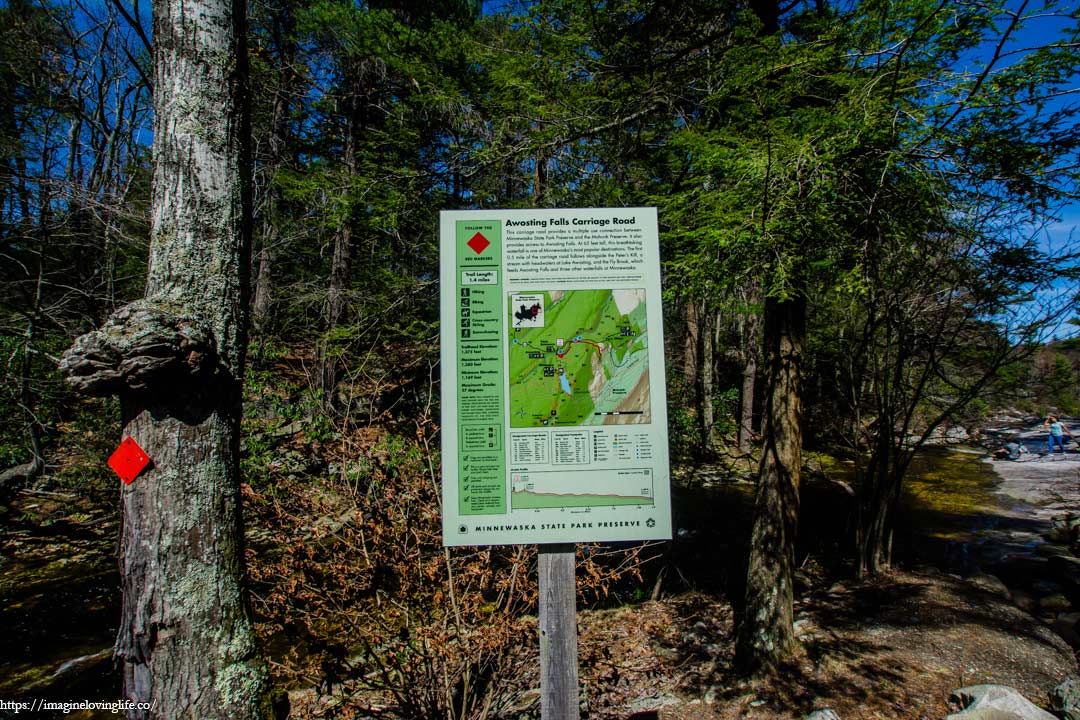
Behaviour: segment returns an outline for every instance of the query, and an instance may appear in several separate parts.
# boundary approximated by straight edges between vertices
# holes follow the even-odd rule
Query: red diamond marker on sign
[[[476,254],[481,254],[491,243],[484,235],[478,232],[466,243]]]
[[[110,467],[116,472],[125,484],[130,484],[149,463],[150,459],[142,449],[131,437],[126,437],[115,452],[111,455],[107,462]]]

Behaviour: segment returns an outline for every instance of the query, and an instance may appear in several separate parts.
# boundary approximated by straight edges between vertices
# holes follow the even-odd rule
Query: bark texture
[[[793,579],[799,500],[802,436],[800,424],[802,359],[805,336],[806,305],[803,299],[784,300],[768,299],[765,306],[764,349],[767,389],[765,412],[764,444],[756,492],[744,611],[737,638],[737,662],[743,671],[752,674],[769,673],[794,648],[793,611]]]
[[[122,670],[125,698],[154,708],[131,713],[132,718],[268,718],[266,670],[257,656],[254,633],[244,597],[238,455],[242,381],[246,346],[250,241],[250,187],[245,89],[244,3],[230,0],[154,0],[155,77],[154,168],[150,260],[145,299],[116,311],[102,329],[81,337],[63,359],[69,382],[86,392],[121,395],[125,430],[152,458],[148,470],[122,490],[123,525],[121,544],[123,611],[114,656]]]
[[[761,343],[761,325],[760,316],[756,309],[761,303],[759,282],[755,279],[745,283],[739,290],[739,298],[742,308],[737,317],[736,326],[740,349],[738,355],[742,368],[742,379],[740,393],[739,425],[737,440],[739,451],[744,454],[750,453],[753,434],[753,420],[755,392]]]
[[[700,428],[700,451],[706,458],[715,455],[716,443],[715,425],[714,390],[715,357],[714,353],[715,315],[713,311],[706,309],[703,314],[700,329],[700,338],[702,350],[699,370],[700,384],[700,405],[701,409]]]

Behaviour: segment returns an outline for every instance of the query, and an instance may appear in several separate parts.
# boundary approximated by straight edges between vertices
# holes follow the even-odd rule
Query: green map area
[[[510,425],[515,428],[555,427],[608,424],[651,423],[645,291],[640,289],[612,290],[544,290],[511,292],[508,305]]]

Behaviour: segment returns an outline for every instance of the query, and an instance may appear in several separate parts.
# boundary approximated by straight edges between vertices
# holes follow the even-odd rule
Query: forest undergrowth
[[[527,619],[537,611],[536,548],[531,546],[443,548],[441,540],[441,481],[439,471],[439,428],[433,405],[402,400],[409,388],[366,372],[367,383],[344,387],[341,396],[394,398],[395,409],[328,418],[305,388],[301,358],[295,357],[291,384],[287,356],[272,382],[257,373],[248,387],[252,418],[245,420],[244,488],[248,542],[247,557],[257,629],[267,649],[276,686],[292,689],[294,712],[304,715],[346,717],[388,712],[407,717],[495,718],[518,701],[518,678],[506,667],[517,647],[535,645],[535,625]],[[578,548],[578,593],[581,607],[600,607],[643,595],[643,563],[658,553],[638,544],[624,548],[584,545]]]

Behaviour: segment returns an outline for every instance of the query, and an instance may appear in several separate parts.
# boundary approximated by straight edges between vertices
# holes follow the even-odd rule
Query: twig
[[[54,492],[42,490],[26,489],[21,489],[19,493],[30,495],[38,495],[56,497],[71,500],[78,499],[78,495],[74,494]]]

